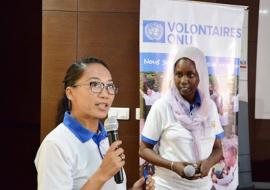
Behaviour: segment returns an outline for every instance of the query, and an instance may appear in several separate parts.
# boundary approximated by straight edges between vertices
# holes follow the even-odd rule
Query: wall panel
[[[41,141],[45,136],[45,135],[55,127],[55,118],[57,107],[57,102],[60,98],[63,92],[63,88],[62,81],[66,70],[69,65],[76,60],[77,34],[77,13],[71,12],[63,12],[47,11],[43,11],[43,24],[42,39],[43,43],[42,54],[42,77],[41,118]]]
[[[115,1],[111,0],[78,0],[78,10],[81,11],[85,11],[104,12],[139,12],[139,0],[132,0],[134,1],[128,0],[119,0]]]
[[[58,10],[73,11],[77,11],[77,8],[78,0],[43,0],[42,3],[42,10]]]

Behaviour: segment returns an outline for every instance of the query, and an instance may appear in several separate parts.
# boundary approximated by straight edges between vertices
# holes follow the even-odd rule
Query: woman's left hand
[[[155,182],[153,178],[152,179],[151,175],[148,175],[147,178],[146,183],[144,177],[142,177],[134,183],[133,188],[132,186],[131,190],[143,190],[145,186],[145,189],[148,190],[154,190],[155,188],[154,184]]]
[[[197,162],[199,169],[200,167],[200,172],[201,176],[199,177],[203,177],[207,176],[212,166],[213,166],[218,162],[219,162],[222,157],[223,153],[222,148],[222,144],[220,139],[215,139],[215,140],[212,152],[210,156],[206,159],[201,161],[198,163]]]
[[[199,163],[200,173],[201,174],[200,177],[204,177],[207,176],[210,170],[212,165],[211,164],[207,159],[205,160],[204,160]]]

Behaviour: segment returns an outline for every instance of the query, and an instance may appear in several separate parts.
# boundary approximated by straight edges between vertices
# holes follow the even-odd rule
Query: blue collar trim
[[[101,141],[106,138],[107,138],[107,133],[102,123],[100,122],[99,121],[98,129],[98,133],[93,132],[82,126],[75,118],[71,116],[70,112],[66,111],[65,113],[63,122],[68,129],[83,143],[84,143],[91,139],[98,145],[99,145],[100,141]]]
[[[195,100],[193,104],[190,104],[190,111],[191,111],[196,107],[200,107],[201,105],[201,98],[198,90],[196,90],[195,95]]]

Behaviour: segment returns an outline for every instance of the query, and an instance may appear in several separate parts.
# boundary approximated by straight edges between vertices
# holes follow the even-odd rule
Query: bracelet
[[[173,167],[174,163],[175,162],[171,161],[170,167],[173,172],[174,170],[174,168]]]

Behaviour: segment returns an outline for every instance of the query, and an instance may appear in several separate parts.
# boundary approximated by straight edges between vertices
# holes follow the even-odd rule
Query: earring
[[[68,109],[70,112],[71,108],[71,102],[69,98],[68,100]]]

